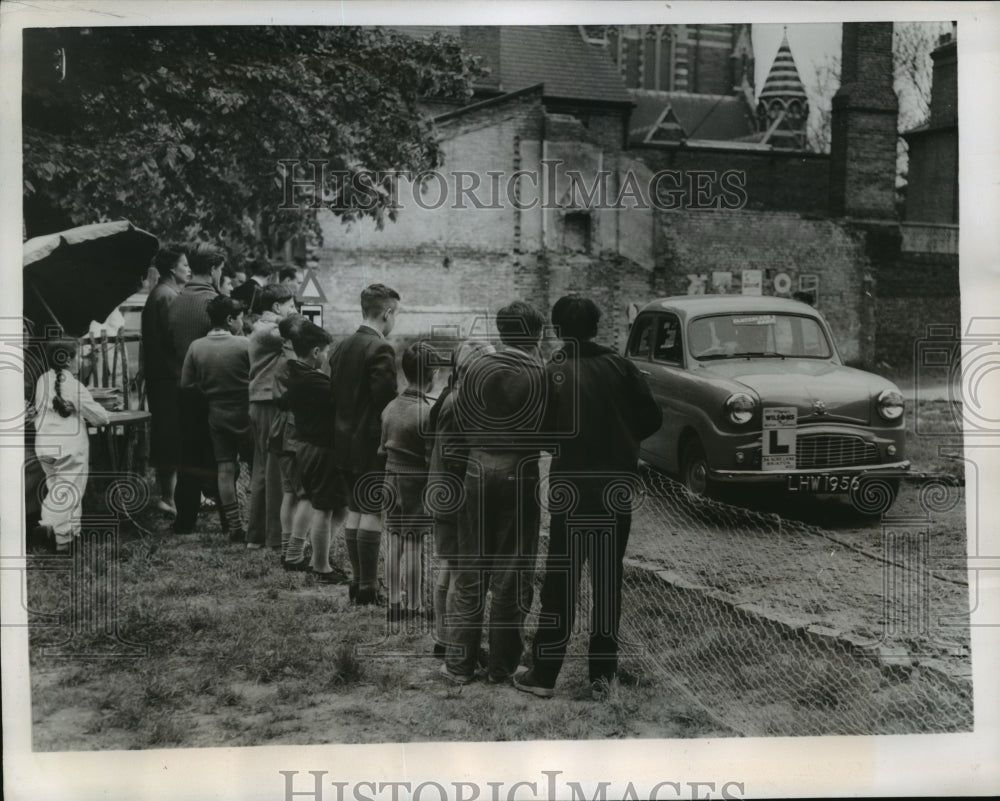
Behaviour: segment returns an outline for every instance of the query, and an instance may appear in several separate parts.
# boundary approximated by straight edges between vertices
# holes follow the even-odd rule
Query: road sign
[[[303,304],[300,309],[300,313],[308,318],[312,322],[318,326],[323,327],[323,306],[318,304]]]
[[[327,299],[318,281],[314,270],[307,271],[299,292],[298,300],[303,303],[326,303]]]

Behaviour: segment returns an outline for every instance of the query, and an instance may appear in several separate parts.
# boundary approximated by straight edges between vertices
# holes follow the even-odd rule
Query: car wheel
[[[717,496],[716,488],[709,475],[707,461],[703,447],[698,439],[690,439],[683,449],[681,461],[681,478],[682,482],[689,492],[695,496],[713,498]]]

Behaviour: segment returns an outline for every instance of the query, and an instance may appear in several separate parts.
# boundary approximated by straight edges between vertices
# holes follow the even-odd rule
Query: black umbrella
[[[139,289],[158,248],[158,238],[125,220],[83,226],[28,240],[23,248],[23,315],[34,324],[34,331],[41,332],[51,325],[61,326],[66,335],[81,336],[86,333],[92,320],[103,321],[124,300]]]

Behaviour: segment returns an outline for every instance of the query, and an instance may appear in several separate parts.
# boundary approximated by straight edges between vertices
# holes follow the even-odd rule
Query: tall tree
[[[199,233],[241,252],[273,252],[292,236],[317,229],[314,209],[281,210],[285,187],[280,160],[326,160],[324,195],[337,196],[340,216],[394,217],[390,191],[393,174],[437,168],[443,160],[431,119],[421,110],[420,101],[428,97],[466,102],[479,65],[463,55],[456,39],[439,35],[424,42],[387,29],[350,27],[202,27],[80,28],[25,30],[23,102],[25,220],[29,236],[61,227],[123,217],[168,238],[186,238]],[[362,189],[338,178],[338,171],[356,175],[366,170],[386,175],[382,182]]]

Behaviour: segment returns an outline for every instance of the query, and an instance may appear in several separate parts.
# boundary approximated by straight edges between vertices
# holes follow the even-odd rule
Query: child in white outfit
[[[89,390],[74,377],[79,369],[78,342],[72,339],[58,339],[46,343],[46,357],[50,369],[37,380],[35,398],[36,454],[46,476],[47,495],[42,504],[40,534],[47,541],[54,539],[57,553],[67,552],[74,537],[79,534],[82,501],[89,474],[89,441],[86,423],[105,426],[110,421],[107,411],[94,400]]]

